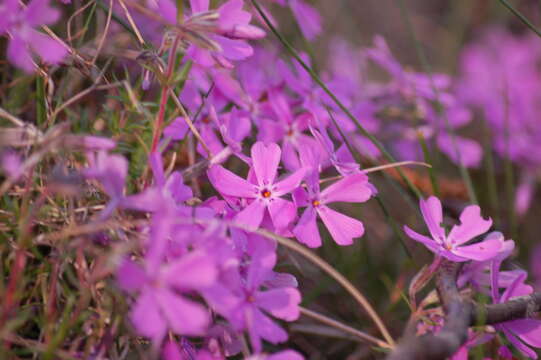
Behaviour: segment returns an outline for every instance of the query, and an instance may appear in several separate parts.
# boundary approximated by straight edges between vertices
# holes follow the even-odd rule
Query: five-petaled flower
[[[276,182],[277,171],[281,156],[281,149],[276,143],[265,144],[261,142],[257,142],[252,146],[251,153],[252,164],[248,178],[252,180],[255,175],[255,181],[251,182],[242,178],[219,165],[212,166],[208,172],[209,179],[217,190],[224,195],[234,197],[249,199],[250,203],[236,215],[235,221],[253,228],[257,228],[263,220],[265,209],[267,209],[273,224],[278,231],[286,229],[296,216],[296,207],[291,201],[281,198],[297,188],[304,177],[307,168],[300,168],[288,177]]]
[[[408,227],[404,225],[404,230],[409,237],[424,244],[426,247],[437,255],[442,256],[452,261],[461,262],[470,260],[483,261],[490,259],[496,256],[503,243],[498,239],[490,237],[481,242],[470,245],[463,245],[477,236],[482,234],[488,231],[492,224],[492,219],[482,219],[479,206],[473,205],[466,207],[460,215],[460,224],[453,226],[448,235],[442,224],[443,218],[441,201],[437,198],[433,196],[426,200],[420,199],[420,208],[432,238],[427,237],[412,230]]]

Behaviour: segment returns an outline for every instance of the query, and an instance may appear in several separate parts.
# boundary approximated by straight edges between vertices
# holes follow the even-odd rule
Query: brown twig
[[[541,293],[534,293],[528,296],[519,297],[502,304],[486,305],[474,305],[472,301],[462,297],[457,287],[456,280],[461,264],[445,260],[441,265],[436,277],[436,284],[439,297],[445,312],[445,323],[439,332],[417,337],[415,335],[415,326],[409,326],[406,334],[395,349],[386,359],[391,360],[443,360],[453,355],[468,340],[468,328],[475,325],[492,324],[523,318],[531,317],[533,313],[541,310]]]

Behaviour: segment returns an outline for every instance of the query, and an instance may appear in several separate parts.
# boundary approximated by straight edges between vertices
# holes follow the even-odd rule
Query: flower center
[[[452,245],[448,243],[444,243],[443,245],[445,249],[449,251],[452,250]]]
[[[313,206],[316,207],[320,205],[320,201],[318,200],[313,200],[312,203]]]
[[[267,189],[265,189],[261,191],[261,196],[262,194],[263,198],[269,198],[271,196],[271,192]]]

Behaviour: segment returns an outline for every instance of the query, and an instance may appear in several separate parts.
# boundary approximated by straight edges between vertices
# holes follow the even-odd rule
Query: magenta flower
[[[329,231],[335,242],[340,245],[348,245],[352,244],[354,238],[361,237],[364,233],[364,227],[362,222],[333,210],[326,205],[335,202],[351,202],[358,203],[367,201],[373,194],[366,175],[361,173],[346,176],[320,192],[319,180],[316,172],[313,172],[308,181],[307,187],[308,191],[299,188],[295,193],[295,199],[298,205],[307,207],[293,231],[298,240],[303,243],[312,248],[321,246],[322,242],[317,225],[317,217],[319,216]]]
[[[109,203],[100,215],[101,220],[109,217],[112,213],[121,203],[124,195],[124,185],[128,170],[128,162],[123,156],[116,154],[110,154],[105,151],[100,151],[96,153],[87,153],[88,167],[81,172],[88,179],[94,179],[100,182],[104,190],[110,198]]]
[[[214,283],[216,276],[216,270],[211,257],[206,252],[200,251],[195,251],[177,260],[162,266],[156,271],[146,269],[128,260],[124,261],[117,271],[117,280],[121,288],[129,292],[140,292],[130,316],[135,328],[139,334],[150,338],[156,343],[160,343],[168,330],[180,335],[203,335],[210,322],[210,316],[205,307],[188,299],[180,294],[180,292],[191,292],[205,289]]]
[[[245,59],[253,54],[253,48],[244,40],[261,38],[265,36],[264,30],[250,24],[251,14],[243,9],[244,0],[229,0],[214,11],[209,11],[209,0],[190,0],[192,14],[183,21],[181,25],[185,28],[184,36],[192,43],[186,54],[198,64],[207,67],[217,64],[227,67],[234,67],[230,62]],[[178,23],[177,16],[178,12],[174,1],[168,0],[159,0],[157,10],[168,23],[174,25]]]
[[[262,339],[275,344],[286,341],[288,337],[286,332],[269,318],[267,314],[286,321],[294,321],[301,315],[298,306],[301,300],[300,292],[295,287],[281,287],[262,290],[266,280],[273,274],[272,270],[276,263],[276,254],[274,248],[256,251],[246,271],[246,279],[241,291],[241,301],[231,315],[230,320],[234,327],[240,330],[247,329],[253,349],[259,353],[262,349]]]
[[[493,325],[495,329],[502,331],[510,342],[524,355],[533,359],[537,359],[537,353],[528,346],[541,348],[541,320],[529,319],[519,319]],[[504,303],[516,297],[528,295],[534,292],[531,286],[524,284],[527,274],[526,272],[522,272],[516,278],[505,290],[501,296],[492,294],[494,303]],[[497,283],[492,285],[497,289],[499,285]]]
[[[28,73],[32,73],[36,68],[35,59],[35,55],[39,56],[45,63],[52,64],[57,64],[64,58],[67,52],[63,45],[56,40],[34,29],[42,25],[48,25],[56,22],[59,16],[59,12],[50,6],[48,0],[34,0],[30,2],[26,8],[22,8],[18,0],[5,0],[0,7],[0,35],[7,34],[10,38],[7,53],[7,58],[16,66]]]
[[[431,234],[432,238],[419,234],[408,227],[404,225],[404,230],[409,237],[424,244],[427,248],[439,256],[443,256],[452,261],[462,262],[470,260],[483,261],[493,258],[498,252],[503,244],[500,238],[489,238],[483,241],[470,245],[462,245],[472,240],[475,237],[484,233],[491,227],[492,223],[491,219],[486,220],[481,217],[479,206],[473,205],[466,207],[460,215],[460,224],[454,226],[447,236],[445,229],[442,225],[443,218],[441,201],[437,198],[433,196],[425,200],[420,200],[420,207],[426,224]]]
[[[281,142],[283,163],[288,170],[293,170],[301,167],[300,158],[300,153],[305,149],[315,149],[320,147],[316,140],[303,132],[307,129],[313,116],[310,113],[304,112],[294,116],[288,100],[282,89],[272,88],[267,91],[268,97],[268,104],[275,120],[264,118],[260,119],[258,138],[263,141]]]
[[[224,195],[232,197],[243,198],[251,200],[249,204],[235,216],[234,221],[256,228],[261,224],[266,208],[276,229],[281,230],[286,228],[295,219],[296,206],[290,201],[281,198],[298,187],[306,172],[306,168],[301,168],[283,180],[276,181],[277,170],[280,161],[281,153],[279,146],[274,143],[265,144],[257,141],[252,147],[251,152],[252,165],[250,171],[255,174],[256,183],[251,183],[219,165],[212,166],[208,172],[209,179],[217,190]]]

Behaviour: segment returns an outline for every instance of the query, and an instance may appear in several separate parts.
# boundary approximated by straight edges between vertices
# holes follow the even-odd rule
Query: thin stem
[[[154,131],[151,148],[151,152],[155,152],[158,144],[159,139],[161,135],[165,114],[166,106],[170,89],[170,79],[174,69],[175,61],[175,55],[180,42],[179,36],[175,36],[172,46],[170,49],[168,63],[165,76],[164,77],[165,81],[162,84],[161,97],[158,114],[154,123]]]
[[[308,309],[303,307],[299,306],[300,311],[303,316],[309,317],[315,320],[352,335],[360,339],[361,341],[375,344],[377,346],[385,348],[389,348],[389,345],[385,342],[368,334],[351,327],[317,312]]]
[[[498,0],[499,2],[516,16],[529,28],[536,34],[540,37],[541,37],[541,31],[536,28],[523,14],[513,7],[510,3],[505,0]]]
[[[252,229],[243,225],[231,223],[230,225],[244,230],[250,232],[258,234],[262,236],[276,241],[281,245],[290,249],[301,255],[325,272],[339,283],[359,304],[366,312],[375,324],[384,338],[388,345],[388,347],[394,347],[395,343],[392,337],[380,317],[362,293],[348,280],[328,263],[315,254],[296,242],[263,229]]]

